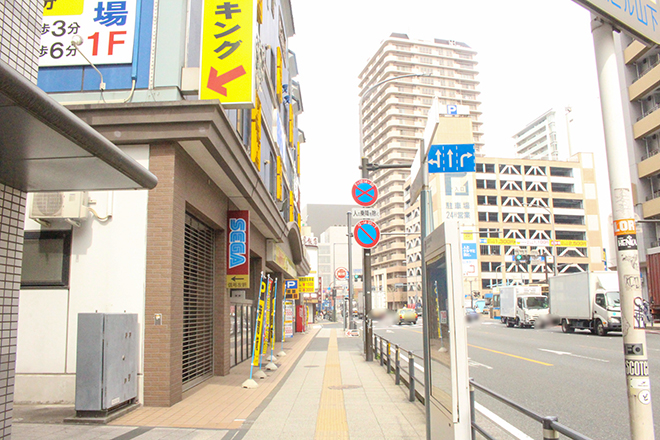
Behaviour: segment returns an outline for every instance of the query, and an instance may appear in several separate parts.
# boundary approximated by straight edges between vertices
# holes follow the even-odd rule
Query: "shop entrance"
[[[213,290],[214,268],[214,230],[186,212],[184,247],[183,323],[182,379],[183,391],[189,389],[212,376],[213,372]]]

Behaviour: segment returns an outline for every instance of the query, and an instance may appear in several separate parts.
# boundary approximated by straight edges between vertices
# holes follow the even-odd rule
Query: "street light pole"
[[[364,303],[364,351],[366,361],[373,361],[373,349],[371,345],[373,338],[373,328],[370,314],[372,307],[372,291],[371,268],[371,249],[363,248],[363,281]],[[428,76],[428,74],[419,74],[409,74],[388,78],[377,83],[365,90],[359,100],[359,144],[361,161],[362,179],[369,179],[369,173],[370,169],[387,168],[393,168],[397,166],[393,164],[386,164],[373,168],[373,164],[369,164],[364,152],[363,131],[363,106],[365,98],[379,86],[388,82],[404,78],[411,77]]]

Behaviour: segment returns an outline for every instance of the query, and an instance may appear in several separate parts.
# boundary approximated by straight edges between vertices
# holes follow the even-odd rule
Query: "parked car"
[[[422,316],[423,312],[423,308],[420,306],[419,306],[415,308],[415,312],[417,313],[418,317]]]
[[[418,315],[414,309],[403,308],[397,311],[398,317],[398,325],[400,325],[405,322],[405,323],[416,324]]]
[[[468,322],[471,322],[479,320],[479,313],[473,308],[466,308],[466,318]]]

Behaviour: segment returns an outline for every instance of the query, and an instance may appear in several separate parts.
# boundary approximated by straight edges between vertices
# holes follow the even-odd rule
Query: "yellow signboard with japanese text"
[[[84,4],[84,0],[45,0],[44,5],[44,9],[43,16],[50,16],[79,15],[83,13]]]
[[[551,241],[546,239],[528,239],[506,238],[481,238],[479,241],[480,244],[513,246],[548,246],[571,247],[587,247],[587,241],[583,240],[555,240]]]
[[[299,293],[310,293],[314,292],[314,278],[313,276],[311,277],[299,277],[298,279],[299,283],[299,287],[298,289]]]
[[[235,0],[228,2],[221,0],[206,0],[204,1],[200,76],[200,99],[219,99],[225,107],[234,108],[251,108],[254,102],[255,90],[254,81],[255,23],[255,2],[251,0]]]

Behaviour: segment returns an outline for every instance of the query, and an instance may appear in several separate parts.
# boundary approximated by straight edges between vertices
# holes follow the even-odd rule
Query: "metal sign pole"
[[[348,329],[354,329],[355,325],[353,319],[352,311],[353,309],[354,287],[354,275],[352,259],[352,247],[353,235],[351,229],[352,218],[352,214],[349,210],[347,213],[347,227],[348,249],[349,280],[348,287],[349,285],[348,298],[349,308]]]
[[[612,26],[603,22],[592,14],[592,31],[597,67],[612,200],[612,210],[616,247],[618,280],[619,279],[626,381],[631,432],[633,440],[655,439],[654,430],[645,328],[646,324],[643,308],[643,300],[640,277],[633,202],[628,162],[622,98],[616,59]]]
[[[373,349],[371,345],[371,342],[373,338],[373,330],[371,316],[372,305],[371,260],[371,249],[367,248],[363,248],[363,281],[364,303],[364,337],[365,355],[366,361],[373,361]],[[369,179],[368,161],[366,157],[362,157],[361,160],[362,178]]]

